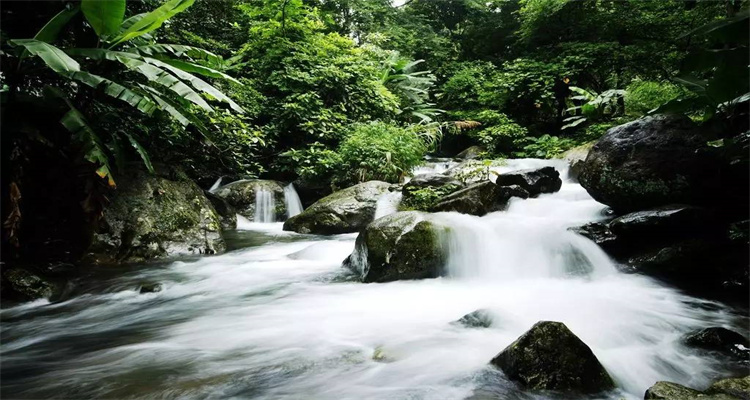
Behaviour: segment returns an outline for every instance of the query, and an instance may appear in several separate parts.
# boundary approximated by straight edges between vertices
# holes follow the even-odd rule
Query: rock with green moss
[[[680,385],[676,383],[664,381],[657,382],[645,392],[644,399],[647,400],[739,400],[739,397],[734,396],[724,393],[706,393]]]
[[[500,201],[500,192],[499,187],[490,181],[485,181],[473,184],[463,189],[454,192],[444,197],[432,207],[430,211],[443,212],[456,212],[480,216],[484,215],[490,212],[502,210],[506,204]]]
[[[594,199],[608,205],[618,212],[623,213],[675,203],[700,205],[710,201],[719,188],[718,170],[719,164],[706,145],[706,138],[700,128],[687,117],[675,115],[654,115],[612,128],[593,146],[588,155],[578,180]]]
[[[706,393],[715,395],[718,394],[723,394],[733,396],[745,400],[750,400],[750,376],[744,376],[746,377],[723,379],[712,384],[706,391]]]
[[[377,200],[384,194],[395,189],[394,185],[380,181],[368,181],[336,192],[319,200],[299,214],[287,220],[282,228],[287,231],[294,231],[300,233],[325,234],[335,234],[356,232],[363,228],[373,220],[375,214]]]
[[[112,195],[110,204],[105,208],[85,257],[86,261],[99,264],[137,261],[183,255],[214,254],[226,250],[221,230],[219,216],[201,189],[178,169],[158,167],[154,175],[137,169],[118,177],[118,188]]]
[[[207,191],[204,192],[204,193],[213,206],[220,218],[221,226],[223,230],[234,230],[237,226],[237,211],[227,200],[212,193]]]
[[[614,389],[615,385],[612,379],[588,346],[569,330],[563,323],[550,321],[540,321],[491,360],[491,364],[501,369],[509,379],[519,382],[530,390],[548,390],[589,394]]]
[[[215,195],[226,200],[228,204],[235,209],[237,213],[251,220],[255,218],[256,196],[258,192],[263,191],[272,193],[273,205],[273,216],[276,221],[285,221],[287,214],[286,206],[285,206],[283,185],[279,182],[270,180],[249,179],[232,182],[219,188],[214,191]]]
[[[398,280],[433,278],[441,275],[445,259],[444,251],[441,245],[440,233],[447,229],[429,220],[429,214],[413,211],[405,211],[392,214],[378,219],[367,226],[357,237],[354,251],[344,263],[359,274],[364,282],[386,282]]]
[[[23,268],[7,268],[3,267],[0,278],[0,287],[2,291],[2,298],[12,301],[24,302],[42,298],[50,298],[58,288],[56,284],[46,279],[42,276]]]
[[[474,145],[467,148],[462,151],[456,155],[456,158],[461,159],[467,160],[474,159],[478,158],[483,155],[486,151],[483,147]]]

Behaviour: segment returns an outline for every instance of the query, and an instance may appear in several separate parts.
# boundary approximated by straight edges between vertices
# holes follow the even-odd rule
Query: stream
[[[282,231],[282,223],[260,223],[242,219],[238,230],[226,235],[231,251],[221,255],[142,266],[98,282],[88,293],[54,305],[43,299],[0,311],[2,322],[2,398],[109,398],[396,399],[543,399],[547,395],[526,393],[487,362],[539,320],[562,321],[589,346],[620,387],[607,398],[641,399],[645,390],[659,380],[669,380],[700,389],[733,369],[723,361],[693,352],[679,343],[683,334],[698,327],[721,326],[745,332],[747,321],[743,310],[734,310],[723,304],[691,297],[646,276],[624,273],[592,242],[566,229],[603,218],[605,206],[594,201],[580,185],[566,180],[559,192],[525,200],[513,199],[507,210],[480,217],[445,212],[434,216],[452,228],[447,240],[447,276],[435,279],[374,284],[358,283],[356,274],[341,267],[341,262],[352,252],[356,234],[329,236],[304,235]],[[488,309],[495,321],[491,328],[469,328],[450,323],[477,309]],[[566,177],[566,165],[560,160],[510,160],[501,170],[554,165]],[[162,292],[139,294],[137,289],[142,282],[162,282]],[[396,209],[386,203],[381,215]]]

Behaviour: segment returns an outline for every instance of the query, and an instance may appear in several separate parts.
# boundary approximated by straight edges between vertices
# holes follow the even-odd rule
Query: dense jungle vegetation
[[[21,198],[44,199],[49,192],[70,199],[56,206],[72,219],[95,219],[121,174],[131,168],[152,170],[154,163],[182,166],[188,175],[207,188],[218,177],[281,179],[325,192],[370,178],[396,182],[428,153],[452,156],[473,144],[484,158],[534,157],[551,158],[572,147],[595,140],[609,128],[640,117],[654,110],[687,113],[692,119],[716,126],[710,139],[718,146],[731,146],[746,128],[748,94],[746,1],[724,1],[412,0],[393,5],[389,0],[235,0],[81,1],[9,2],[2,8],[3,221],[10,244],[17,244],[15,232],[21,228]]]

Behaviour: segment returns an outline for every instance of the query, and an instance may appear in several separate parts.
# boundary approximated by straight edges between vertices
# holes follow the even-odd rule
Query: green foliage
[[[685,89],[677,85],[667,82],[643,81],[633,81],[626,89],[625,98],[625,109],[628,114],[638,116],[643,115],[665,103],[677,99],[678,97],[685,96]]]
[[[574,127],[588,121],[599,121],[606,118],[611,118],[622,112],[621,105],[622,99],[625,94],[624,90],[609,89],[601,93],[597,93],[573,86],[568,89],[579,95],[571,96],[571,101],[580,102],[583,104],[566,109],[566,112],[574,115],[563,120],[567,124],[562,127],[562,130]]]
[[[508,154],[515,149],[519,142],[521,140],[528,135],[527,129],[514,122],[504,114],[486,110],[480,113],[477,118],[481,121],[487,121],[486,124],[492,125],[478,131],[472,131],[469,135],[476,138],[479,144],[492,154]]]
[[[342,161],[341,177],[343,181],[353,183],[370,180],[380,180],[397,183],[403,175],[421,163],[426,150],[426,146],[421,139],[411,132],[395,125],[380,122],[355,125],[349,135],[341,144],[338,151]]]
[[[448,184],[446,185],[435,187],[427,186],[429,187],[418,188],[412,187],[408,188],[399,207],[400,210],[414,210],[429,211],[444,197],[460,189],[460,186]]]
[[[577,145],[573,140],[556,136],[545,135],[537,138],[528,138],[527,140],[530,144],[525,145],[522,152],[518,152],[514,155],[520,157],[543,158],[547,159],[556,157],[565,151]]]
[[[281,154],[282,159],[281,163],[286,169],[294,172],[302,181],[310,183],[321,183],[332,182],[342,166],[342,160],[338,153],[317,142],[302,150],[293,149]]]

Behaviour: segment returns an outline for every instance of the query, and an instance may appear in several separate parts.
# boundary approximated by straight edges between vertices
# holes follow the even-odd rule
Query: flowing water
[[[224,177],[219,177],[209,189],[208,191],[211,193],[215,193],[221,186],[221,185],[223,178]]]
[[[262,187],[257,187],[255,193],[254,223],[268,223],[275,222],[275,210],[276,212],[274,193]]]
[[[295,189],[294,185],[291,182],[289,185],[285,186],[283,191],[287,213],[287,218],[290,218],[299,214],[303,211],[303,207],[300,199]]]
[[[400,203],[402,198],[402,192],[389,192],[380,196],[376,204],[376,209],[374,219],[378,219],[396,212]]]
[[[646,277],[621,273],[603,252],[590,241],[567,231],[567,227],[602,218],[603,205],[594,202],[580,186],[567,181],[559,192],[526,200],[514,199],[507,210],[480,218],[452,213],[434,214],[435,221],[452,227],[445,239],[449,253],[446,278],[378,284],[360,284],[340,263],[353,250],[356,234],[325,237],[282,232],[281,223],[263,224],[243,220],[238,231],[226,234],[232,250],[222,255],[145,267],[99,281],[89,293],[55,305],[40,301],[2,310],[2,398],[159,398],[348,399],[459,399],[472,398],[533,399],[546,397],[522,392],[487,362],[540,319],[561,321],[589,345],[621,389],[605,397],[639,399],[656,380],[669,380],[700,388],[731,367],[717,360],[695,353],[680,345],[679,336],[692,329],[719,325],[743,331],[748,321],[724,305],[690,297]],[[470,329],[450,323],[479,308],[488,309],[496,321],[490,329]],[[163,282],[164,291],[138,295],[137,286],[144,282]],[[548,164],[542,160],[512,160],[509,169]]]

